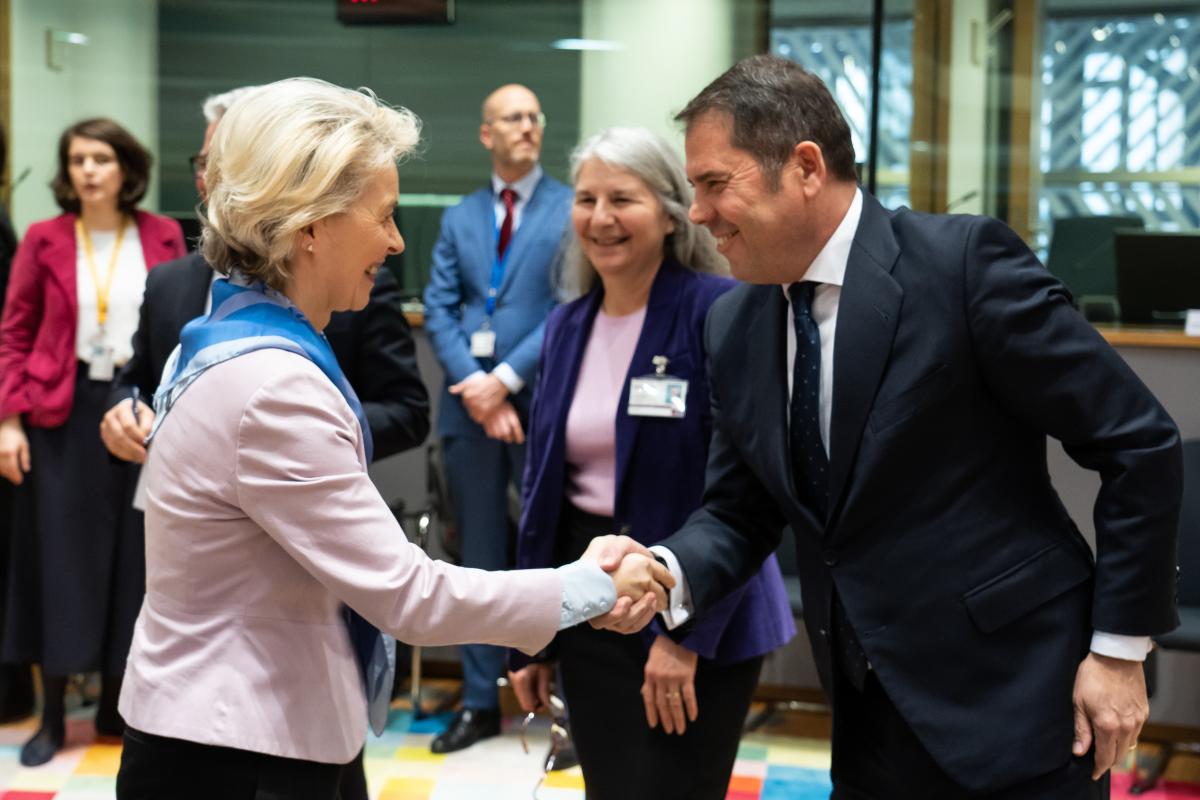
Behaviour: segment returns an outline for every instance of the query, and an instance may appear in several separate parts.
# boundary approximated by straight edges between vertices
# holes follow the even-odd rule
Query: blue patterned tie
[[[819,329],[811,314],[811,305],[816,284],[810,280],[792,284],[788,291],[792,306],[796,341],[796,352],[793,364],[793,381],[790,405],[790,445],[793,463],[793,476],[799,497],[804,499],[823,523],[826,517],[828,502],[828,458],[821,439],[820,415],[821,347]]]
[[[792,307],[796,342],[790,410],[790,441],[794,478],[798,496],[807,502],[822,523],[827,521],[829,463],[822,441],[820,423],[821,348],[819,328],[811,313],[811,308],[816,282],[804,281],[790,285],[788,292]],[[862,692],[869,665],[835,590],[832,599],[831,617],[835,645],[843,670],[857,689]]]

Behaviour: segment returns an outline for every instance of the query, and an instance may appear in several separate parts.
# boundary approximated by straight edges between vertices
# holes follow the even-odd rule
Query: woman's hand
[[[553,670],[551,665],[546,663],[533,663],[515,672],[509,671],[508,677],[517,699],[523,710],[532,713],[541,707],[550,707],[549,690]]]
[[[641,692],[648,724],[653,728],[661,721],[665,734],[684,734],[688,720],[694,722],[698,715],[698,705],[695,692],[694,681],[698,658],[697,654],[660,635],[653,644],[644,670],[645,679]]]
[[[637,553],[628,553],[623,559],[615,571],[610,574],[618,597],[627,596],[635,603],[646,595],[653,595],[655,612],[660,612],[666,609],[668,604],[668,590],[674,586],[674,579],[668,570],[654,558]]]
[[[12,415],[0,422],[0,475],[15,485],[20,485],[23,481],[23,475],[31,470],[31,464],[28,441],[22,427],[19,415]]]

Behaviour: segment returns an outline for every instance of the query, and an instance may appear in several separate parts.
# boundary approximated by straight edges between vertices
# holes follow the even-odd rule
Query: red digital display
[[[336,0],[337,19],[344,24],[451,24],[454,20],[454,0]]]

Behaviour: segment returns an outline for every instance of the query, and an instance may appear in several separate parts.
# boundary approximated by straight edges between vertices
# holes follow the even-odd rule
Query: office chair
[[[1174,631],[1154,638],[1160,649],[1200,653],[1200,440],[1192,440],[1184,442],[1184,491],[1180,527],[1178,562],[1180,567],[1179,598],[1180,627]],[[1136,763],[1134,773],[1134,781],[1130,789],[1132,794],[1141,794],[1153,788],[1165,772],[1173,756],[1179,752],[1200,753],[1200,742],[1143,735],[1142,740],[1161,744],[1161,752],[1146,764]]]
[[[1115,256],[1112,233],[1119,228],[1144,228],[1143,218],[1131,216],[1086,216],[1082,217],[1065,217],[1054,220],[1046,263],[1047,268],[1071,290],[1077,306],[1089,320],[1096,322],[1115,322],[1119,317],[1117,299]]]

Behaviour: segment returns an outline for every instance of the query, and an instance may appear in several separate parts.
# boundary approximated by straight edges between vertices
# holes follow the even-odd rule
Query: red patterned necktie
[[[498,257],[503,258],[512,236],[515,203],[518,195],[512,188],[505,188],[501,190],[500,195],[505,207],[505,216],[501,226],[498,245]]]

